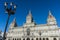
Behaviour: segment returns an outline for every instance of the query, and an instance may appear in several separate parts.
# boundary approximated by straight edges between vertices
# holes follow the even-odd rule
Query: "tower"
[[[33,21],[32,15],[31,14],[31,10],[29,10],[29,13],[26,18],[26,23],[32,23]]]
[[[33,19],[31,12],[31,11],[30,9],[26,18],[26,24],[25,22],[24,27],[34,27],[36,24]]]
[[[47,24],[51,24],[54,25],[52,24],[56,25],[57,23],[55,17],[52,15],[50,9],[49,11],[49,16],[48,14]]]
[[[17,27],[16,19],[15,17],[13,21],[10,25],[10,28]]]

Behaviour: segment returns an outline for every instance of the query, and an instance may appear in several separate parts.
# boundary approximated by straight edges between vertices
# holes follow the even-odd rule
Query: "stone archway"
[[[58,40],[55,38],[53,38],[53,40]]]
[[[49,40],[47,37],[46,40]]]
[[[35,39],[38,40],[38,38]]]
[[[22,39],[25,40],[25,38]]]
[[[30,40],[30,38],[27,38],[27,40]]]
[[[45,38],[42,39],[45,40]]]
[[[41,38],[38,39],[41,40]]]

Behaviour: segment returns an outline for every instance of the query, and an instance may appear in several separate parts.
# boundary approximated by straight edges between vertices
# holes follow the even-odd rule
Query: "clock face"
[[[30,28],[27,28],[27,35],[30,35]]]

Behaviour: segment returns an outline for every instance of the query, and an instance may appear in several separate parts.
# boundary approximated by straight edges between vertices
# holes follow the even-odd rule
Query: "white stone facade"
[[[2,40],[3,36],[1,29],[0,32],[0,40]]]
[[[8,31],[6,40],[60,40],[60,30],[58,26],[55,18],[51,13],[49,10],[49,14],[47,19],[47,23],[45,24],[36,24],[33,20],[31,13],[31,11],[29,11],[29,13],[26,18],[26,24],[25,22],[22,26],[18,27],[17,28],[16,19],[14,19],[14,20],[10,25],[10,27]]]

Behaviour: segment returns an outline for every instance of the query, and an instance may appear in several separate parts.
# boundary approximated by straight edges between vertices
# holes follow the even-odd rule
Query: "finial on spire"
[[[16,18],[16,16],[13,21],[10,25],[10,28],[17,27]]]
[[[13,21],[14,22],[16,22],[16,16]]]
[[[49,9],[49,15],[51,15],[51,11]]]
[[[31,10],[29,10],[29,14],[31,17]]]

